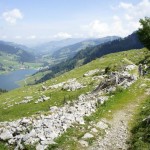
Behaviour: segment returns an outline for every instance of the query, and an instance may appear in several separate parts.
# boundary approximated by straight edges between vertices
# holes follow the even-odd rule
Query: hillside
[[[47,54],[40,56],[38,56],[38,62],[40,62],[44,64],[46,66],[53,67],[51,66],[56,66],[58,64],[62,64],[60,63],[66,60],[66,59],[70,61],[70,59],[72,59],[79,51],[88,47],[92,47],[96,45],[100,45],[107,42],[112,41],[116,39],[118,39],[121,37],[113,36],[107,36],[109,37],[105,37],[96,39],[88,39],[81,42],[79,42],[75,44],[64,47],[53,52],[53,54]],[[27,83],[30,84],[35,84],[35,82],[37,82],[45,76],[50,73],[52,73],[51,70],[48,70],[44,71],[45,69],[37,73],[26,79]],[[60,44],[57,40],[58,45],[61,45],[62,40],[61,42],[60,40]],[[24,84],[22,81],[21,84]],[[65,39],[64,41],[66,41]]]
[[[76,55],[79,51],[86,48],[86,47],[90,47],[104,43],[110,41],[120,38],[116,36],[109,36],[107,37],[95,39],[77,39],[71,38],[59,41],[53,41],[40,45],[36,47],[33,48],[35,49],[34,52],[37,57],[39,63],[40,62],[44,63],[45,66],[49,66],[50,67],[60,63],[65,60],[71,58]]]
[[[0,52],[3,52],[4,53],[16,55],[17,61],[24,62],[34,62],[35,60],[35,58],[31,53],[27,52],[19,47],[19,46],[8,42],[0,41]]]
[[[57,50],[63,47],[77,43],[82,41],[85,39],[76,38],[78,39],[74,38],[69,38],[67,39],[55,41],[52,41],[38,45],[34,47],[33,46],[34,52],[35,54],[40,55],[46,54],[51,55]]]
[[[35,143],[36,149],[38,150],[44,149],[49,146],[49,149],[61,148],[65,149],[69,149],[73,148],[75,150],[88,148],[86,146],[95,148],[97,145],[96,143],[100,136],[106,138],[104,129],[111,128],[111,123],[108,118],[114,117],[115,118],[113,114],[117,114],[117,110],[126,110],[124,106],[134,106],[138,107],[142,101],[144,101],[148,96],[144,91],[150,88],[150,81],[143,78],[137,78],[137,64],[144,60],[149,53],[147,49],[142,49],[140,50],[134,50],[110,54],[97,59],[87,64],[47,81],[44,83],[20,88],[0,95],[0,139],[3,143],[0,143],[0,148],[4,149],[3,141],[11,143],[9,149],[22,146],[29,150],[29,149],[33,149]],[[126,139],[123,139],[119,145],[123,144],[126,147]],[[109,74],[108,68],[109,67],[111,72],[117,72],[113,76]],[[114,78],[118,74],[118,81],[116,85]],[[117,134],[122,136],[124,134],[124,130],[117,130],[122,134]],[[115,136],[110,139],[115,141]],[[142,100],[137,104],[136,106],[138,100]],[[16,144],[19,139],[20,142]],[[21,118],[23,117],[29,117],[27,118]],[[125,124],[126,129],[126,125],[127,121]],[[119,120],[120,124],[121,120]],[[7,121],[9,122],[2,122]]]
[[[51,78],[57,75],[57,74],[61,74],[61,73],[72,69],[76,67],[80,66],[89,62],[95,59],[103,56],[104,55],[112,53],[119,52],[132,49],[138,49],[143,47],[143,46],[140,42],[138,38],[136,33],[134,33],[128,36],[123,39],[120,39],[105,43],[101,45],[99,45],[92,47],[85,48],[85,49],[80,51],[72,58],[67,60],[62,63],[59,63],[59,64],[52,67],[48,70],[51,70],[51,72],[47,74],[42,78],[35,83],[39,83]]]
[[[3,73],[1,72],[6,72],[16,70],[22,68],[29,68],[33,66],[40,66],[40,64],[35,64],[35,59],[34,55],[20,48],[22,47],[23,47],[23,46],[8,42],[0,41],[0,72]]]
[[[121,37],[113,36],[107,36],[109,37],[105,37],[96,39],[91,39],[85,40],[81,42],[71,45],[64,47],[56,51],[52,54],[52,57],[58,60],[65,60],[71,57],[71,58],[77,54],[77,52],[79,52],[81,50],[87,48],[85,47],[90,47],[102,44],[103,43],[104,43],[115,40],[120,38]]]

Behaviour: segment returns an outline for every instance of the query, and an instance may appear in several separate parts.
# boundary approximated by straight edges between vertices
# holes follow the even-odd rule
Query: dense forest
[[[0,96],[2,93],[6,93],[8,91],[0,88]]]

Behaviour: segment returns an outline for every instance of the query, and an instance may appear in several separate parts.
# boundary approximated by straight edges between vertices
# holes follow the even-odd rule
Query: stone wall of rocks
[[[97,99],[100,98],[97,94],[88,94],[86,95],[80,95],[78,100],[71,106],[68,104],[63,107],[58,108],[56,106],[51,108],[50,110],[52,114],[47,116],[41,115],[36,118],[32,118],[34,117],[20,119],[12,122],[1,122],[0,125],[0,140],[7,141],[9,145],[16,145],[16,150],[19,149],[23,149],[23,147],[22,143],[26,144],[30,144],[32,145],[36,144],[36,149],[38,150],[42,150],[46,148],[49,144],[53,144],[54,143],[54,139],[59,136],[66,131],[67,128],[71,127],[73,123],[75,123],[84,124],[84,120],[83,118],[84,116],[88,116],[96,110],[96,107]]]
[[[55,89],[61,88],[62,90],[73,91],[83,88],[85,87],[80,83],[78,82],[76,78],[72,78],[74,79],[69,79],[68,81],[59,83],[57,84],[46,87],[47,86],[42,85],[42,89],[44,90]]]
[[[83,117],[91,115],[92,113],[96,111],[97,102],[98,103],[102,104],[110,98],[108,96],[100,95],[106,92],[111,91],[113,90],[109,88],[113,88],[114,91],[118,85],[125,87],[127,87],[131,85],[131,84],[135,82],[136,78],[126,72],[121,72],[123,73],[120,73],[117,80],[117,85],[116,82],[116,74],[109,76],[110,80],[115,78],[115,84],[105,84],[104,88],[103,89],[100,85],[97,87],[98,91],[93,91],[92,93],[80,95],[76,101],[70,104],[69,103],[65,105],[62,107],[58,107],[54,106],[50,108],[51,115],[40,115],[36,117],[24,118],[15,121],[9,122],[1,122],[0,125],[0,139],[1,141],[5,141],[10,145],[16,145],[15,150],[18,150],[23,149],[23,143],[26,144],[34,145],[36,146],[36,150],[43,150],[47,148],[49,144],[51,144],[55,143],[54,140],[56,138],[62,134],[70,127],[75,123],[84,124],[84,120]],[[83,87],[76,79],[71,79],[66,82],[60,83],[56,85],[51,86],[51,88],[57,88],[61,87],[65,90],[73,91],[80,88],[84,88]],[[47,96],[43,95],[34,103],[37,103],[42,102],[50,99],[50,97],[45,97]],[[27,103],[31,101],[33,97],[25,97],[25,99],[19,104],[23,103]]]

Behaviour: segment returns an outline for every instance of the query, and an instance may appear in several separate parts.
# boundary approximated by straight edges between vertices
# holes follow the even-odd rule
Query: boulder
[[[58,107],[56,106],[52,106],[51,108],[50,106],[50,111],[53,112],[57,111],[58,109]]]
[[[81,138],[86,139],[93,138],[95,136],[91,135],[93,134],[87,133]]]
[[[36,137],[36,133],[34,129],[33,129],[29,132],[31,133],[29,133],[25,135],[24,134],[23,141],[29,140],[27,139],[31,138],[35,138]]]
[[[97,103],[104,104],[104,102],[108,100],[108,96],[103,96],[99,97],[97,101],[99,102]]]
[[[96,128],[97,127],[101,129],[107,129],[108,127],[108,125],[102,121],[100,121],[96,124]]]
[[[83,88],[84,86],[81,84],[74,78],[75,79],[70,79],[63,85],[62,89],[64,90],[71,91],[75,91],[75,90]]]
[[[88,147],[89,146],[87,141],[81,140],[78,142],[84,147]]]
[[[99,131],[95,128],[93,128],[92,127],[91,132],[97,133]]]
[[[62,82],[51,86],[49,86],[49,89],[57,89],[62,87],[65,83],[66,82]]]
[[[7,129],[4,129],[0,134],[0,139],[6,141],[4,140],[8,140],[12,138],[13,138],[13,136],[11,132]]]
[[[46,86],[42,85],[42,90],[44,91],[48,89]]]
[[[23,118],[20,123],[21,124],[30,124],[33,123],[29,120],[31,119]]]
[[[129,65],[124,68],[128,71],[134,70],[136,67],[136,65],[132,64]]]
[[[36,146],[36,150],[44,150],[44,146],[40,144],[37,144]]]
[[[40,97],[36,102],[35,100],[35,104],[46,101],[50,99],[51,98],[44,95],[43,95],[41,96]]]
[[[99,69],[94,69],[96,70],[91,70],[84,74],[83,76],[86,77],[91,76],[99,72]]]

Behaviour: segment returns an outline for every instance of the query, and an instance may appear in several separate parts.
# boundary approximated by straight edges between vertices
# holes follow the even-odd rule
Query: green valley
[[[0,122],[7,121],[11,122],[21,118],[26,117],[27,120],[31,118],[34,120],[41,118],[39,117],[47,118],[56,113],[52,111],[55,107],[56,112],[58,108],[62,109],[68,105],[72,107],[80,102],[79,100],[82,96],[87,95],[87,103],[90,96],[96,100],[92,95],[92,93],[99,84],[104,82],[109,76],[108,67],[111,72],[121,72],[128,66],[134,67],[127,72],[132,75],[138,76],[137,65],[145,59],[149,55],[149,51],[144,48],[140,50],[133,50],[127,51],[111,54],[106,55],[91,62],[87,64],[65,73],[59,76],[37,85],[27,86],[17,89],[11,91],[7,93],[0,95]],[[131,108],[135,106],[133,110],[135,111],[141,103],[147,99],[148,95],[146,94],[146,90],[150,88],[150,82],[147,75],[145,78],[141,77],[134,82],[131,86],[125,89],[119,86],[115,90],[111,89],[110,92],[105,92],[101,90],[97,93],[95,93],[95,97],[102,95],[102,97],[107,98],[108,96],[108,100],[104,104],[100,104],[94,105],[95,111],[88,116],[84,116],[84,123],[82,124],[76,122],[72,127],[67,128],[66,132],[61,134],[61,136],[57,137],[53,142],[49,142],[48,149],[54,149],[61,148],[70,150],[71,149],[84,149],[87,144],[90,149],[98,147],[97,146],[96,142],[98,138],[104,136],[104,140],[110,140],[107,136],[105,138],[105,132],[97,126],[99,120],[101,120],[100,124],[104,124],[104,125],[108,131],[107,127],[111,126],[111,119],[115,118],[114,114],[118,115],[118,111],[122,110],[121,112],[127,113],[127,108]],[[68,87],[74,84],[79,85],[79,89],[68,89]],[[31,149],[32,145],[25,145],[26,149]],[[86,134],[92,137],[85,139],[83,138]],[[4,149],[4,146],[1,142],[0,146]],[[85,109],[86,107],[86,100],[83,104],[85,103]],[[132,122],[126,120],[124,122]],[[36,147],[40,147],[40,145],[36,145]],[[127,145],[123,142],[124,146]],[[117,121],[120,121],[118,117]],[[89,131],[93,129],[93,132]],[[110,130],[110,132],[114,132]],[[13,144],[12,147],[13,150]]]

